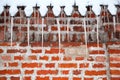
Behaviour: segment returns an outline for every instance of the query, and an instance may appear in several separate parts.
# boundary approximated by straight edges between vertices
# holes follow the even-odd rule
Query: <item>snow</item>
[[[20,5],[24,5],[26,6],[25,11],[26,15],[28,16],[32,13],[33,9],[33,5],[34,7],[36,4],[41,7],[40,8],[39,10],[42,16],[44,16],[46,14],[47,10],[47,6],[51,4],[50,3],[54,6],[53,9],[54,14],[57,16],[60,12],[60,6],[66,6],[65,9],[66,14],[69,15],[70,15],[73,9],[72,7],[75,1],[76,3],[79,7],[79,10],[82,15],[84,15],[86,11],[86,6],[88,5],[92,5],[93,7],[93,11],[96,12],[94,13],[98,15],[100,13],[100,9],[101,9],[99,5],[101,4],[105,4],[108,5],[108,8],[111,13],[114,14],[116,13],[116,9],[114,5],[119,3],[117,2],[120,2],[120,0],[2,0],[2,2],[0,2],[0,14],[3,10],[3,6],[7,5],[6,4],[10,5],[10,12],[12,16],[15,15],[16,11],[17,13],[17,6]]]

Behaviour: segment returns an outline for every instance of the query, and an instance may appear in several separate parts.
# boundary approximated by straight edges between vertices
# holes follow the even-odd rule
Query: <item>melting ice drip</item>
[[[84,31],[85,39],[86,51],[86,55],[88,53],[87,42],[87,37],[86,24],[86,19],[84,17],[84,23],[83,21],[84,25]]]
[[[114,32],[116,32],[116,23],[115,16],[113,16],[113,22],[114,28]]]
[[[97,17],[97,44],[98,50],[99,48],[99,17],[97,15],[96,19]],[[99,54],[99,50],[98,51]]]
[[[43,31],[44,23],[44,18],[42,18],[42,50],[43,48],[43,44],[44,38],[43,40],[44,36],[43,38],[44,30]]]
[[[11,45],[12,47],[13,39],[12,41],[13,37],[13,17],[11,17]]]
[[[27,26],[27,30],[28,36],[27,34],[28,43],[28,47],[29,45],[30,41],[29,43],[30,37],[29,36],[30,32],[29,34],[30,30],[29,31],[30,26],[30,18],[28,18],[27,21],[28,21]]]
[[[60,54],[60,49],[61,43],[60,38],[61,40],[60,32],[61,34],[60,30],[60,26],[59,19],[57,17],[57,22],[58,28],[58,32],[59,36],[58,34],[59,38],[59,52]]]

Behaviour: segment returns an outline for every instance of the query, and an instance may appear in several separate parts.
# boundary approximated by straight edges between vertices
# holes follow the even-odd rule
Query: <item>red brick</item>
[[[118,56],[112,56],[111,58],[110,56],[110,61],[114,61],[119,62],[120,61],[120,57]]]
[[[95,62],[105,62],[106,58],[103,56],[97,56],[95,60],[97,61]]]
[[[107,51],[111,54],[120,54],[120,49],[110,49]]]
[[[110,74],[113,75],[120,75],[120,70],[110,70]]]
[[[0,80],[7,80],[7,78],[5,77],[0,77]]]
[[[94,75],[106,75],[106,71],[104,70],[94,71],[96,70],[86,70],[85,73],[85,75],[93,76]]]
[[[32,60],[37,60],[37,56],[36,55],[32,55],[27,57],[29,58],[27,59]]]
[[[36,62],[32,63],[22,63],[22,68],[36,68],[42,66],[38,64],[40,63],[34,63]]]
[[[49,50],[45,50],[45,53],[50,54],[58,54],[59,53],[59,49],[57,48],[52,48]],[[60,52],[63,53],[65,51],[62,49],[60,49]]]
[[[18,69],[11,70],[13,69],[9,70],[7,70],[7,74],[14,75],[12,74],[16,75],[14,74],[20,74],[22,72]]]
[[[94,43],[88,43],[88,47],[98,47],[98,44]],[[103,47],[103,44],[99,44],[99,47]]]
[[[35,80],[50,80],[48,76],[44,77],[37,76]]]
[[[89,67],[89,63],[80,63],[79,66],[81,68],[88,68]]]
[[[15,53],[20,52],[16,49],[9,49],[8,48],[7,53]]]
[[[95,80],[92,78],[84,78],[84,80]]]
[[[77,63],[60,63],[59,66],[61,68],[77,68]]]
[[[18,52],[21,53],[26,53],[28,51],[25,49],[19,49]]]
[[[73,80],[83,80],[81,78],[77,77],[73,77]]]
[[[89,54],[104,54],[106,52],[102,50],[94,50],[89,52],[91,53]]]
[[[69,70],[61,70],[61,73],[64,74],[69,74]]]
[[[53,77],[53,80],[68,80],[68,77]]]
[[[32,80],[31,77],[32,76],[26,76],[21,80]]]
[[[51,74],[57,75],[58,74],[58,70],[38,70],[37,73],[38,75],[42,75]]]
[[[100,63],[95,63],[97,64],[93,64],[93,68],[104,68],[106,66],[104,64]]]
[[[86,59],[89,61],[94,61],[94,58],[91,56],[90,56]]]
[[[11,46],[11,42],[0,42],[0,46]],[[12,46],[15,46],[17,44],[14,42],[13,41]]]
[[[81,70],[73,70],[73,74],[76,75],[77,75],[81,74]]]
[[[21,27],[21,31],[27,31],[27,27]]]
[[[83,58],[85,57],[76,57],[75,60],[80,60],[80,61],[85,59]]]
[[[66,61],[71,61],[73,59],[70,57],[64,56],[63,60]]]
[[[62,47],[66,47],[73,46],[80,46],[82,44],[79,42],[65,42],[61,43]]]
[[[14,56],[14,60],[23,60],[23,56]]]
[[[12,63],[8,63],[9,67],[17,67],[18,66],[18,62],[10,62]]]
[[[31,42],[31,47],[40,47],[42,44],[39,42],[33,42],[32,44]]]
[[[48,61],[49,57],[47,56],[40,56],[40,60],[44,60]]]
[[[9,79],[14,80],[20,80],[20,77],[12,77]]]
[[[109,79],[114,80],[120,80],[120,77],[112,77]]]
[[[11,56],[9,55],[2,55],[4,56],[0,56],[1,58],[1,60],[6,61],[10,61],[11,60]]]
[[[57,31],[58,30],[57,26],[51,26],[51,30],[53,31]]]
[[[52,61],[58,61],[60,58],[57,56],[52,56],[51,60],[52,58]]]
[[[22,44],[21,42],[19,46],[24,47],[28,46],[28,43],[27,42],[23,42]]]
[[[34,70],[25,70],[25,72],[23,73],[28,74],[33,74]]]
[[[32,49],[31,48],[31,52],[34,53],[42,53],[42,50],[40,49],[34,49],[36,50]]]
[[[0,70],[0,75],[4,75],[7,74],[7,70]]]
[[[4,52],[3,49],[0,49],[0,53],[3,53]]]
[[[120,63],[110,63],[110,67],[112,68],[113,67],[120,68]]]
[[[54,68],[55,67],[55,63],[49,63],[45,64],[46,68]]]

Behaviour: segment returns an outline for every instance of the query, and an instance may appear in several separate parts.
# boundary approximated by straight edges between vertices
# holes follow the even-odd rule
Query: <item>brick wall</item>
[[[48,46],[42,47],[35,44],[30,44],[30,46],[25,45],[25,43],[22,45],[18,43],[13,43],[13,45],[11,48],[10,43],[1,42],[3,43],[0,43],[0,80],[120,80],[120,69],[119,71],[120,65],[120,54],[119,56],[120,50],[120,43],[118,42],[115,43],[111,42],[110,42],[106,44],[100,44],[99,49],[95,48],[97,47],[97,44],[96,43],[88,44],[88,48],[91,49],[89,53],[89,57],[73,56],[75,57],[66,56],[65,53],[65,48],[71,46],[73,47],[77,45],[79,46],[82,44],[72,43],[60,44],[64,46],[59,50],[60,49],[56,46],[51,46],[53,47]]]

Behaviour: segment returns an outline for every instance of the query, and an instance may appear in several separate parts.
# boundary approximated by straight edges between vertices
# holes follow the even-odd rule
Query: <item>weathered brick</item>
[[[112,68],[112,67],[116,68],[120,68],[120,63],[110,63],[110,67]]]
[[[40,56],[40,58],[38,59],[42,60],[46,60],[46,61],[50,58],[47,56]]]
[[[31,49],[31,52],[34,53],[39,53],[39,54],[43,51],[40,49]]]
[[[69,70],[61,70],[61,73],[64,74],[69,74]]]
[[[80,46],[82,44],[79,42],[64,42],[60,45],[62,45],[62,47],[66,47],[73,46]]]
[[[80,60],[78,61],[84,60],[84,57],[76,56],[75,60]]]
[[[47,76],[43,77],[37,76],[35,80],[49,80],[51,79]]]
[[[11,46],[11,43],[9,42],[0,42],[0,46]],[[16,42],[12,42],[12,46],[15,46],[16,44]]]
[[[32,60],[37,60],[37,56],[35,55],[31,55],[27,57],[29,58],[27,59]]]
[[[15,53],[20,52],[16,49],[9,49],[8,48],[7,53]]]
[[[68,80],[68,77],[53,77],[53,80]]]
[[[93,63],[93,68],[104,68],[105,66],[105,64],[99,63],[95,63],[94,65]]]
[[[84,80],[95,80],[92,78],[84,78]]]
[[[73,77],[73,80],[83,80],[81,78],[77,77]]]
[[[40,63],[22,63],[22,68],[37,68],[42,66],[38,64]]]
[[[58,29],[58,27],[56,26],[51,26],[51,30],[53,31],[57,31]]]
[[[20,55],[18,56],[14,56],[14,60],[23,60],[24,58],[24,57]]]
[[[112,77],[109,79],[114,80],[120,80],[120,77]]]
[[[58,54],[60,50],[60,54],[61,53],[65,51],[62,49],[59,50],[58,48],[52,48],[49,50],[45,50],[45,53],[50,54]]]
[[[54,75],[52,74],[57,75],[58,74],[58,70],[38,70],[37,73],[39,75],[44,75],[49,74]]]
[[[20,77],[13,77],[13,76],[9,79],[14,80],[20,80]]]
[[[96,56],[95,60],[97,61],[95,62],[105,62],[106,58],[103,56]]]
[[[106,52],[102,50],[94,50],[89,52],[91,53],[89,54],[104,54]]]
[[[77,63],[60,63],[59,66],[59,68],[77,68]]]
[[[18,67],[18,62],[10,62],[12,63],[8,63],[9,67]]]
[[[31,77],[32,76],[25,76],[24,75],[23,80],[32,80]]]
[[[5,51],[2,49],[0,49],[0,53],[3,53]]]
[[[110,74],[113,75],[120,75],[120,70],[110,70]]]
[[[100,71],[92,70],[86,70],[85,73],[85,75],[93,76],[96,75],[106,75],[106,70],[98,70]]]
[[[55,67],[55,63],[49,63],[45,64],[46,68],[54,68]]]
[[[33,74],[34,72],[34,70],[25,70],[24,73],[27,74]]]
[[[28,43],[27,42],[23,42],[19,44],[19,46],[24,47],[28,46]]]
[[[72,59],[72,57],[66,56],[64,56],[63,60],[66,61],[71,61]]]
[[[120,61],[120,57],[116,55],[117,56],[112,56],[110,57],[110,61],[114,61],[119,62]]]
[[[120,54],[120,49],[110,49],[107,51],[111,54]]]
[[[57,56],[52,56],[51,59],[53,61],[58,61],[60,58]]]
[[[90,56],[86,59],[89,61],[94,61],[94,60],[93,56]]]
[[[5,77],[0,77],[0,80],[7,80],[7,78]]]
[[[81,74],[81,70],[73,70],[73,74],[76,75],[77,75]]]
[[[15,70],[9,69],[11,70],[7,70],[7,74],[11,75],[20,74],[22,72],[18,69],[13,69]]]
[[[80,63],[79,66],[81,68],[88,68],[89,67],[89,63]]]
[[[2,55],[1,57],[0,55],[1,60],[6,61],[10,61],[11,59],[11,55]]]

